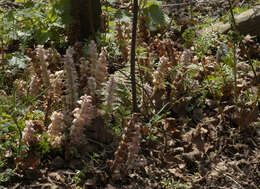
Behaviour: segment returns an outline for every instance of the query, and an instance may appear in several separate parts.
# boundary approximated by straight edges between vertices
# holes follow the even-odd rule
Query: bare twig
[[[134,14],[133,18],[132,35],[131,52],[131,76],[132,94],[133,108],[133,112],[137,112],[138,111],[136,95],[136,86],[135,69],[135,56],[136,36],[137,25],[138,9],[138,0],[134,0],[133,12]]]

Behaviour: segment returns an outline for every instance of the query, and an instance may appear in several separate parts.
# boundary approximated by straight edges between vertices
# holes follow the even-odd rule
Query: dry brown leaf
[[[253,42],[253,38],[257,37],[256,36],[252,36],[248,34],[249,35],[246,35],[242,41],[243,43],[252,42]]]
[[[181,170],[177,168],[171,168],[173,169],[169,169],[167,170],[175,176],[175,177],[179,178],[183,178],[184,177]]]
[[[48,176],[55,180],[55,181],[64,183],[65,182],[65,178],[63,174],[58,172],[52,172],[48,174]]]

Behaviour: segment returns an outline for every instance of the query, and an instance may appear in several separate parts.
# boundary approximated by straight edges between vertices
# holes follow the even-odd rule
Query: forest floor
[[[214,34],[217,39],[208,46],[194,41],[201,36],[197,33],[193,36],[185,38],[183,34],[206,20],[205,18],[211,19],[214,24],[229,12],[228,1],[197,1],[192,7],[192,14],[188,1],[174,1],[168,0],[161,4],[161,8],[169,18],[175,18],[170,22],[175,23],[174,27],[165,26],[149,32],[147,39],[143,41],[151,50],[152,54],[159,59],[163,56],[173,58],[166,52],[169,41],[174,52],[174,59],[180,66],[176,70],[176,74],[171,83],[174,87],[165,95],[166,103],[162,107],[157,97],[152,98],[160,108],[148,118],[143,118],[142,137],[140,144],[140,149],[135,167],[125,175],[120,172],[111,172],[111,161],[121,139],[120,135],[115,137],[112,143],[107,144],[93,141],[90,147],[82,146],[80,152],[72,158],[66,159],[64,150],[54,150],[45,154],[41,157],[32,150],[23,161],[30,161],[34,168],[15,168],[14,162],[20,161],[9,158],[4,168],[8,167],[17,170],[7,181],[0,184],[0,188],[8,188],[12,189],[25,188],[72,188],[138,189],[163,188],[167,189],[174,188],[210,188],[259,189],[260,183],[260,106],[259,102],[260,78],[260,36],[244,36],[236,49],[237,57],[237,83],[235,88],[229,78],[233,70],[223,66],[219,68],[220,62],[218,58],[223,43],[232,50],[232,42],[222,39],[220,34]],[[131,5],[127,2],[109,6],[130,11]],[[199,57],[197,52],[198,44],[211,51],[204,53],[203,57]],[[116,63],[110,74],[119,74],[122,64]],[[236,1],[236,7],[243,7],[248,5],[248,1]],[[250,58],[254,61],[253,70],[245,51],[250,52]],[[172,94],[179,103],[167,102]],[[195,73],[189,74],[188,70],[193,69],[194,65],[199,67]],[[138,37],[146,35],[140,26]],[[113,61],[120,63],[120,59],[112,57]],[[227,82],[221,83],[219,78],[223,78]],[[156,65],[158,61],[154,58],[153,64]],[[222,95],[213,95],[220,92]],[[95,150],[89,150],[92,146]]]

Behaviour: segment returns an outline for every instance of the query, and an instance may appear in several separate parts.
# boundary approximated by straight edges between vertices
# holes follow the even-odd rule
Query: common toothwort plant
[[[169,62],[168,58],[164,57],[161,57],[159,62],[157,70],[153,73],[153,77],[154,91],[156,91],[158,89],[164,89],[165,87],[165,80],[166,74],[168,71],[169,66],[168,64],[168,60]]]
[[[65,125],[63,121],[63,114],[62,112],[58,112],[54,111],[51,116],[51,121],[52,121],[48,128],[48,130],[47,132],[50,136],[50,145],[54,147],[56,147],[60,146],[63,142],[65,137],[63,133],[65,128]]]
[[[115,30],[117,31],[117,35],[116,40],[117,38],[117,42],[119,45],[119,49],[121,52],[122,58],[123,56],[124,63],[127,63],[129,59],[129,51],[127,37],[129,40],[129,36],[125,36],[127,35],[127,33],[123,34],[123,28],[122,30],[123,24],[121,22],[118,22],[117,21],[116,26]],[[126,26],[126,28],[128,24],[124,23]],[[124,31],[127,31],[127,29],[124,29]]]
[[[26,143],[27,148],[28,146],[29,148],[30,144],[34,143],[36,139],[34,135],[35,135],[36,132],[34,128],[34,124],[33,124],[32,120],[26,120],[26,125],[23,131],[22,136],[22,140],[25,145]]]
[[[111,169],[113,179],[116,180],[120,179],[125,176],[129,174],[129,171],[139,166],[139,160],[138,156],[140,149],[140,144],[142,137],[141,133],[141,129],[140,114],[135,113],[129,121],[126,128],[124,129],[122,139],[116,152],[114,153],[115,159],[111,164],[110,171]]]
[[[92,103],[92,98],[91,96],[83,95],[78,102],[81,106],[80,108],[77,108],[73,110],[74,118],[73,123],[70,132],[70,142],[73,144],[80,144],[83,138],[84,134],[84,127],[89,126],[90,126],[91,120],[94,119],[97,114],[97,110],[95,106]]]
[[[48,51],[43,48],[44,47],[39,45],[36,49],[36,52],[38,56],[40,65],[41,67],[41,74],[43,82],[45,87],[50,87],[50,82],[48,70],[47,68],[48,66],[47,57],[48,59]]]
[[[75,70],[75,67],[73,57],[74,50],[71,47],[67,49],[66,54],[63,59],[64,65],[65,76],[66,84],[66,91],[64,112],[65,114],[64,118],[67,125],[71,125],[70,124],[72,120],[72,116],[71,113],[75,108],[77,104],[78,96],[78,85],[77,81],[78,79],[77,74]]]
[[[46,132],[43,121],[39,120],[26,120],[25,125],[26,123],[26,125],[22,133],[22,142],[29,148],[32,144],[36,144],[39,143],[39,142],[43,136],[40,134],[44,134],[42,133]]]
[[[117,84],[116,80],[115,80],[114,76],[111,76],[107,84],[107,90],[106,88],[107,92],[106,90],[107,95],[106,97],[105,104],[108,108],[108,110],[112,110],[112,108],[115,98],[115,92]]]
[[[102,99],[101,101],[102,96],[101,93],[101,89],[103,88],[108,75],[107,70],[107,66],[108,64],[106,56],[107,57],[106,51],[103,49],[101,49],[101,52],[98,58],[98,55],[95,42],[93,41],[91,41],[89,47],[89,51],[88,51],[90,58],[90,73],[87,82],[87,89],[86,94],[92,96],[93,103],[97,104],[101,103]]]
[[[107,64],[108,66],[107,60],[107,56],[106,51],[102,48],[98,59],[98,55],[95,42],[93,41],[91,41],[89,47],[89,53],[91,65],[91,76],[95,78],[97,89],[101,89],[103,87],[103,83],[106,81],[108,73],[107,72]]]

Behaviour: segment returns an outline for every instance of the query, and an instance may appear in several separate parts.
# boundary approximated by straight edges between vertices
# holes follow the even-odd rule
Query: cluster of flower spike
[[[105,50],[101,48],[101,53],[98,54],[95,42],[91,40],[89,47],[89,52],[88,52],[90,59],[86,60],[79,52],[80,49],[76,49],[71,47],[67,49],[66,53],[62,58],[55,50],[55,52],[50,49],[44,49],[43,46],[38,46],[35,51],[28,50],[27,54],[31,59],[32,74],[29,90],[30,95],[35,96],[39,94],[41,86],[47,89],[45,95],[46,104],[50,104],[46,108],[46,118],[52,111],[51,120],[51,124],[49,125],[47,133],[49,134],[51,146],[58,147],[63,144],[65,137],[65,131],[66,127],[70,127],[69,137],[72,144],[80,144],[86,126],[90,126],[92,120],[96,118],[98,110],[97,111],[98,103],[103,102],[101,92],[108,77],[107,68],[107,55]],[[23,140],[28,146],[35,141],[34,135],[36,134],[35,125],[28,121],[24,130]],[[117,84],[112,76],[107,84],[106,105],[111,108],[114,100],[113,95]],[[64,102],[64,109],[60,112],[53,111],[54,107],[60,107]],[[59,69],[63,63],[64,70]],[[77,99],[81,96],[80,100]]]
[[[39,92],[42,85],[46,88],[49,88],[50,86],[50,80],[49,76],[50,74],[47,68],[48,68],[48,59],[47,61],[48,55],[48,50],[44,49],[43,46],[38,45],[34,52],[33,51],[29,49],[27,50],[27,54],[31,59],[32,75],[31,79],[32,77],[29,87],[29,93],[31,96],[35,96],[38,95]]]
[[[127,125],[128,126],[124,129],[124,133],[121,141],[117,150],[114,155],[115,155],[115,159],[112,163],[111,168],[110,166],[111,171],[113,174],[114,179],[119,179],[123,176],[127,175],[129,171],[136,167],[138,164],[138,155],[140,150],[141,134],[141,123],[139,119],[139,114],[133,114],[132,118],[130,120]]]
[[[64,90],[64,83],[65,77],[64,70],[62,70],[58,71],[54,72],[56,73],[50,74],[50,82],[52,87],[53,93],[53,101],[58,104],[62,103],[64,98],[63,93],[64,93],[63,88]]]
[[[25,145],[29,148],[32,144],[39,142],[40,140],[41,135],[36,136],[38,135],[36,134],[43,134],[41,133],[45,132],[45,128],[43,122],[38,120],[26,120],[26,125],[23,131],[22,136],[22,140]]]
[[[37,54],[39,59],[40,67],[41,65],[41,70],[42,78],[44,86],[48,87],[50,86],[50,82],[48,70],[47,68],[48,66],[47,57],[48,59],[48,51],[43,48],[43,46],[38,46],[36,49]]]
[[[92,76],[88,78],[88,85],[89,93],[92,97],[92,94],[95,94],[95,90],[101,89],[104,82],[106,81],[107,77],[107,55],[104,49],[101,49],[101,52],[99,57],[98,59],[98,55],[96,45],[94,41],[91,41],[89,47],[89,52],[91,67],[90,65],[91,72],[90,70],[91,75]]]
[[[72,119],[72,117],[71,112],[76,108],[78,97],[78,81],[77,83],[78,78],[77,73],[75,69],[75,66],[73,58],[74,51],[73,48],[68,48],[66,52],[66,54],[63,59],[64,64],[64,68],[66,81],[66,90],[65,103],[64,112],[65,116],[64,119],[66,119],[65,122],[68,126],[71,123]]]
[[[34,136],[36,132],[34,128],[33,123],[32,121],[27,120],[26,123],[26,125],[23,131],[22,137],[22,141],[28,146],[33,143],[35,142],[35,136]]]
[[[159,57],[163,57],[163,56],[168,58],[170,63],[173,65],[176,65],[177,63],[176,58],[175,60],[176,56],[176,55],[173,48],[173,44],[169,39],[165,40],[160,40],[159,37],[155,37],[157,38],[155,39],[153,45],[152,43],[153,49],[157,51]]]
[[[71,144],[80,144],[82,140],[84,131],[84,127],[89,126],[91,122],[92,119],[97,115],[96,111],[97,111],[95,106],[93,105],[92,104],[92,98],[91,96],[83,95],[78,102],[78,103],[82,107],[74,109],[73,113],[74,115],[73,125],[72,126],[70,132],[70,140]]]
[[[32,72],[31,81],[29,85],[29,95],[34,96],[38,95],[41,87],[44,87],[49,90],[47,90],[46,97],[52,97],[53,93],[57,92],[57,84],[58,82],[60,86],[60,79],[57,83],[56,81],[60,76],[62,74],[58,74],[59,76],[58,78],[56,72],[52,74],[50,73],[49,68],[50,66],[55,68],[59,65],[60,59],[60,55],[56,50],[52,49],[44,49],[43,46],[38,45],[34,52],[30,49],[27,50],[27,54],[31,59],[31,64],[30,64],[32,69],[30,71]],[[60,96],[60,92],[57,93],[56,96]],[[54,86],[55,90],[52,90]],[[62,71],[58,71],[59,73]],[[62,88],[62,86],[59,87]]]
[[[128,28],[129,28],[129,24],[124,22],[123,23],[119,22],[117,22],[116,25],[117,36],[118,44],[120,44],[120,47],[119,48],[121,52],[124,62],[127,63],[129,59],[128,57],[129,53],[128,43],[127,39],[129,39],[129,36],[128,36],[130,32]],[[123,30],[122,28],[124,23],[125,27],[126,25],[126,29]],[[125,31],[124,35],[123,32],[123,31]]]
[[[154,86],[154,90],[160,89],[164,89],[165,85],[164,83],[165,83],[164,81],[166,73],[168,73],[168,66],[169,68],[168,61],[169,61],[168,58],[164,57],[161,57],[159,62],[157,70],[156,70],[153,75],[154,79],[153,77],[153,81],[155,88]]]
[[[51,121],[52,121],[48,128],[48,133],[50,136],[50,142],[51,146],[56,147],[58,147],[63,143],[64,139],[65,136],[64,136],[63,132],[65,128],[65,125],[63,121],[63,114],[60,112],[58,112],[54,111],[51,116]]]
[[[111,76],[107,84],[107,94],[105,104],[108,108],[110,110],[112,110],[112,106],[114,102],[115,98],[115,92],[117,83],[114,77],[112,76]]]

